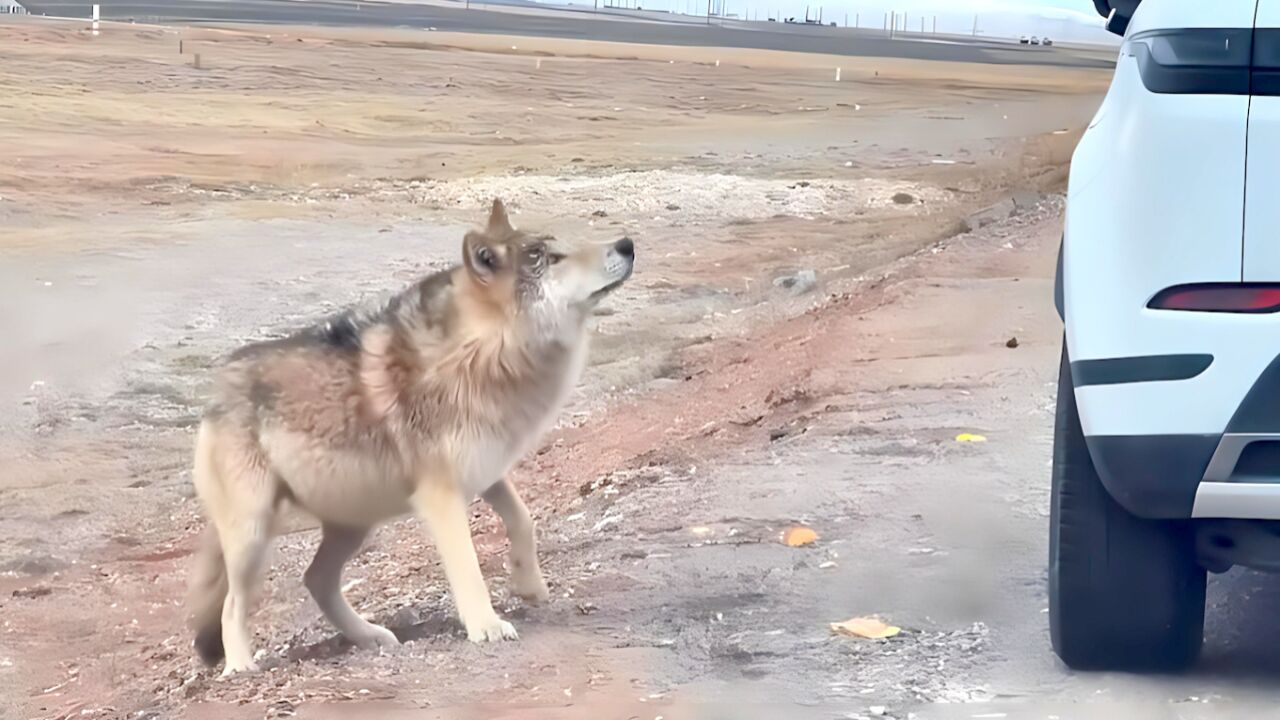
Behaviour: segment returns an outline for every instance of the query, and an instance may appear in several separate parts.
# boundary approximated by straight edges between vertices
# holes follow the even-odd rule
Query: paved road
[[[433,27],[441,31],[501,34],[684,46],[707,46],[808,52],[849,56],[894,57],[1003,64],[1038,64],[1080,67],[1110,67],[1109,59],[1063,49],[1029,48],[991,43],[954,43],[891,39],[875,34],[821,26],[750,24],[740,23],[738,27],[692,25],[687,23],[604,20],[571,11],[519,14],[402,3],[373,3],[350,0],[101,0],[102,19],[177,22],[246,22],[284,24],[383,27]],[[32,13],[71,17],[88,17],[90,3],[85,0],[23,0]]]

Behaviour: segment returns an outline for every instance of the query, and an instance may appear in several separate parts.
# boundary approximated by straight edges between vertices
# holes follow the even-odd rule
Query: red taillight
[[[1269,313],[1280,312],[1280,284],[1221,283],[1174,286],[1160,292],[1147,305],[1152,309],[1209,312],[1238,313]]]

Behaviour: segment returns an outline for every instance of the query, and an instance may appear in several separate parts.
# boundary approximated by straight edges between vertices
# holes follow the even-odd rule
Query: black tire
[[[1086,670],[1178,670],[1195,662],[1203,642],[1206,572],[1196,561],[1193,532],[1188,521],[1146,520],[1130,514],[1111,497],[1102,484],[1086,446],[1077,409],[1065,345],[1060,368],[1053,455],[1049,579],[1050,626],[1053,650],[1070,668]]]

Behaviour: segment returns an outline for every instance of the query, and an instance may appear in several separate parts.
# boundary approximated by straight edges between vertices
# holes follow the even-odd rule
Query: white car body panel
[[[1247,281],[1280,281],[1280,97],[1268,96],[1256,96],[1251,99],[1249,118],[1243,278]],[[1259,0],[1256,16],[1256,28],[1280,28],[1280,0]]]
[[[1068,357],[1073,362],[1176,355],[1212,355],[1212,363],[1202,373],[1183,380],[1082,384],[1074,388],[1081,424],[1097,462],[1093,441],[1158,436],[1221,437],[1263,371],[1280,356],[1280,315],[1152,310],[1146,306],[1158,292],[1174,286],[1203,283],[1280,282],[1280,96],[1200,92],[1153,92],[1144,85],[1135,51],[1129,43],[1120,53],[1111,87],[1073,155],[1065,221],[1061,284]],[[1280,0],[1144,0],[1130,21],[1126,36],[1162,30],[1280,28]],[[1280,482],[1231,482],[1216,478],[1195,487],[1195,504],[1186,517],[1280,519]]]
[[[1067,340],[1071,361],[1211,351],[1218,359],[1203,375],[1188,381],[1092,386],[1076,390],[1085,435],[1129,435],[1221,432],[1242,396],[1271,357],[1256,357],[1252,334],[1273,327],[1280,341],[1280,318],[1160,312],[1145,307],[1159,290],[1183,283],[1239,281],[1241,275],[1248,96],[1159,94],[1148,91],[1142,83],[1135,58],[1122,50],[1110,90],[1074,154],[1069,184],[1063,262]],[[1163,0],[1141,4],[1128,33],[1161,27],[1252,25],[1253,1],[1213,3],[1214,11],[1193,0]],[[1241,353],[1217,352],[1224,346],[1241,345]]]
[[[1253,28],[1257,5],[1256,0],[1146,0],[1139,5],[1128,26],[1126,36],[1154,29],[1183,28]]]

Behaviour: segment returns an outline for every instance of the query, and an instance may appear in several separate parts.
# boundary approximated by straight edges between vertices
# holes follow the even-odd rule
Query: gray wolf
[[[350,311],[286,338],[253,344],[234,352],[216,373],[213,393],[198,430],[193,481],[210,523],[193,572],[190,606],[198,654],[211,665],[226,656],[224,675],[257,669],[246,617],[283,506],[297,506],[320,521],[323,537],[303,581],[328,620],[355,645],[372,650],[399,644],[393,633],[358,616],[341,594],[341,571],[374,526],[398,516],[416,512],[435,541],[466,636],[474,643],[518,638],[514,627],[495,613],[470,535],[467,504],[481,495],[501,517],[510,540],[511,587],[516,594],[536,603],[549,597],[536,554],[533,521],[506,474],[551,426],[584,367],[587,348],[587,321],[595,304],[631,276],[635,251],[631,239],[566,251],[553,239],[531,236],[512,227],[503,204],[495,200],[485,229],[465,234],[461,265],[425,278],[378,307]]]

